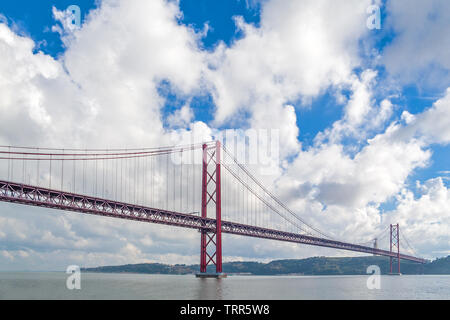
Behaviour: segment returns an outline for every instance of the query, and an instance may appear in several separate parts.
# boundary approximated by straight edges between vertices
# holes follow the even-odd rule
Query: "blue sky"
[[[36,49],[56,57],[64,51],[63,44],[58,34],[51,31],[51,27],[55,24],[53,19],[52,8],[54,6],[59,9],[64,9],[73,4],[75,1],[67,0],[54,1],[48,0],[37,1],[27,0],[19,1],[3,1],[0,5],[0,11],[9,21],[17,26],[17,31],[24,35],[29,36],[40,46]],[[96,7],[95,1],[85,0],[75,2],[80,7],[82,14],[82,19],[84,20],[89,11]]]
[[[363,212],[368,215],[366,229],[371,230],[379,227],[377,218],[382,213],[409,224],[418,240],[422,232],[417,226],[431,217],[420,214],[424,208],[433,207],[433,215],[446,221],[448,201],[435,196],[449,191],[450,149],[446,122],[450,117],[447,105],[450,83],[450,55],[439,54],[450,48],[445,40],[450,29],[446,0],[436,2],[435,7],[416,0],[413,6],[402,0],[394,2],[363,0],[357,5],[307,1],[293,3],[276,0],[231,0],[227,1],[193,0],[167,1],[160,0],[142,1],[136,6],[156,10],[145,15],[118,0],[126,9],[116,9],[114,1],[86,0],[19,0],[0,2],[0,19],[16,34],[34,41],[33,55],[23,61],[10,60],[10,64],[18,68],[42,70],[43,77],[22,79],[25,93],[34,88],[49,106],[42,105],[27,127],[18,115],[5,122],[31,128],[36,136],[45,135],[42,140],[57,143],[98,139],[106,143],[151,142],[158,143],[174,132],[193,131],[195,127],[215,131],[227,129],[269,128],[282,130],[280,175],[267,178],[267,183],[289,195],[308,194],[299,202],[295,196],[290,201],[323,228],[345,229],[344,236],[361,227],[351,212]],[[51,29],[62,24],[54,18],[53,7],[62,12],[70,5],[77,5],[81,8],[82,27],[73,34],[65,30],[63,36]],[[381,4],[381,30],[368,30],[364,24],[368,16],[361,2]],[[447,253],[446,236],[441,236],[434,246],[422,244],[421,251],[431,257]],[[275,247],[262,252],[256,244],[237,258],[268,258],[277,251]],[[0,142],[33,144],[35,136],[25,133],[14,141],[0,130]],[[49,131],[46,125],[48,118],[60,119],[60,101],[67,102],[67,117]],[[114,137],[107,141],[96,135],[94,123],[101,123],[102,131]],[[338,223],[320,219],[321,214],[341,217]],[[141,32],[140,28],[158,29],[162,36]],[[18,56],[18,48],[5,45],[11,57]],[[121,102],[129,99],[133,112],[124,111]],[[172,54],[165,60],[157,50],[160,46]],[[188,110],[183,121],[174,121],[184,107]],[[131,124],[118,133],[110,127]],[[53,140],[47,131],[56,136],[66,136],[67,140]],[[341,193],[347,198],[336,202],[333,195]],[[139,110],[145,112],[145,116],[132,118]],[[434,196],[440,200],[430,204],[426,201]],[[407,214],[423,219],[412,222]],[[46,65],[39,58],[40,51],[44,54]],[[438,102],[443,105],[440,109],[431,107]],[[97,8],[99,16],[89,16]],[[142,250],[136,242],[129,240],[132,245]],[[11,240],[13,248],[22,246]],[[141,141],[138,132],[147,134]],[[315,250],[301,255],[315,255]],[[280,251],[290,255],[287,247]],[[83,99],[74,94],[82,91]],[[439,231],[445,235],[447,226]],[[406,196],[410,191],[413,201]]]
[[[202,43],[205,49],[209,50],[214,48],[220,40],[228,44],[242,36],[237,30],[233,18],[235,16],[242,16],[247,22],[258,25],[260,16],[260,4],[249,5],[245,0],[240,0],[225,2],[217,2],[205,0],[196,1],[190,0],[182,0],[180,3],[180,9],[184,13],[180,23],[193,26],[195,30],[202,31],[206,22],[209,26],[209,31],[206,37],[202,38]],[[51,28],[55,23],[52,13],[52,7],[63,10],[69,6],[75,4],[81,8],[82,21],[84,21],[90,10],[94,9],[98,7],[98,1],[92,0],[58,0],[60,1],[46,0],[37,1],[29,0],[20,0],[12,2],[2,2],[0,5],[0,12],[12,22],[16,24],[20,33],[30,36],[37,44],[44,40],[46,41],[46,45],[42,45],[39,49],[46,53],[56,57],[65,50],[58,34],[51,32]]]
[[[206,24],[210,27],[207,35],[200,40],[205,50],[212,50],[222,41],[229,46],[235,41],[242,37],[242,32],[235,26],[234,17],[242,16],[246,22],[258,26],[260,21],[261,6],[259,2],[250,3],[244,0],[236,0],[224,2],[217,2],[205,0],[180,0],[180,9],[183,15],[179,22],[192,27],[200,33]],[[52,7],[63,10],[76,2],[69,0],[61,0],[56,2],[51,0],[34,1],[30,0],[20,0],[12,2],[1,2],[0,11],[16,29],[18,33],[32,38],[37,45],[36,49],[57,58],[64,53],[65,48],[58,33],[50,31],[55,22],[52,12]],[[325,91],[305,106],[299,101],[292,101],[297,113],[298,123],[302,127],[299,138],[306,147],[311,144],[316,134],[328,127],[342,116],[342,105],[336,102],[331,92]],[[400,96],[393,100],[397,105],[395,116],[400,115],[405,109],[413,114],[418,113],[431,106],[433,102],[443,95],[442,89],[420,87],[415,84],[408,84],[400,88]],[[213,102],[209,94],[194,97],[192,103],[197,119],[203,121],[211,121],[214,107]],[[435,148],[436,156],[429,168],[419,170],[417,178],[424,179],[431,177],[446,166],[445,159],[450,156],[450,148]],[[186,103],[186,97],[178,96],[172,89],[169,82],[160,84],[160,92],[167,98],[166,109],[167,113],[171,112]],[[375,44],[374,48],[380,51],[395,38],[395,33],[388,27],[381,30],[373,30],[371,37]],[[98,8],[98,1],[92,0],[79,0],[75,3],[81,8],[82,22],[84,22],[90,10]],[[386,19],[388,14],[382,6],[382,24]],[[384,74],[384,68],[376,67],[380,74]],[[372,60],[368,59],[367,64],[371,64]]]

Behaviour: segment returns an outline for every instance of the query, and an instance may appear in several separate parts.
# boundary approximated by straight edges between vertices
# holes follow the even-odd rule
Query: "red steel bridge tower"
[[[395,275],[399,275],[401,274],[400,269],[400,241],[399,224],[394,225],[392,223],[390,226],[390,251],[392,255],[394,249],[396,248],[397,254],[396,253],[397,264],[397,273],[393,273],[393,260],[394,258],[391,254],[390,259],[390,274]]]
[[[213,232],[204,228],[201,231],[200,270],[196,277],[207,278],[213,277],[216,278],[223,278],[227,276],[222,272],[222,238],[221,203],[221,144],[218,140],[215,145],[209,148],[207,144],[203,144],[202,169],[202,199],[201,214],[202,218],[208,218],[208,204],[214,204],[215,208],[215,213],[216,227]],[[207,273],[207,267],[210,264],[215,265],[216,273]]]

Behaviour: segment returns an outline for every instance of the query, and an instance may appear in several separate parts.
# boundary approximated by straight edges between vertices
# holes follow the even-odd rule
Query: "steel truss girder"
[[[226,233],[251,237],[260,238],[311,245],[358,252],[378,255],[390,257],[398,257],[397,253],[371,247],[369,247],[333,240],[298,234],[252,226],[234,223],[232,222],[222,221],[222,232]],[[402,254],[400,254],[400,259],[413,261],[415,262],[424,263],[427,261],[424,259]]]
[[[0,181],[0,201],[63,210],[110,217],[176,226],[195,229],[215,230],[216,223],[214,219],[204,219],[197,216],[152,208],[104,199],[48,189],[20,184]]]
[[[0,201],[5,202],[48,208],[123,219],[202,230],[206,233],[217,232],[216,220],[177,212],[157,209],[104,199],[50,189],[4,181],[0,181]],[[247,225],[221,220],[221,229],[223,233],[288,242],[366,253],[413,261],[420,263],[426,263],[425,259],[374,248],[327,239]]]

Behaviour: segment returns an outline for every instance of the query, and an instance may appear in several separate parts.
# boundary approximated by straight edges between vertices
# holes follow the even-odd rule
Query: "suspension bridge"
[[[393,273],[393,261],[397,260],[397,273],[400,273],[400,260],[408,260],[420,263],[427,262],[415,253],[407,240],[401,242],[413,253],[400,252],[400,233],[398,224],[389,226],[382,232],[389,235],[389,249],[384,250],[377,247],[382,238],[377,238],[374,245],[350,243],[336,240],[304,220],[287,206],[266,187],[250,170],[219,142],[204,143],[170,147],[131,149],[65,149],[7,146],[0,146],[0,201],[31,206],[152,223],[200,230],[200,277],[224,277],[222,266],[222,233],[324,247],[390,257],[390,271]],[[209,265],[215,266],[215,273],[208,273],[207,269]]]

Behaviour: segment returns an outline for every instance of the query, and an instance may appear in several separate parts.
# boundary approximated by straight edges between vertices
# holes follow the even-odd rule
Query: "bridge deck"
[[[215,231],[216,223],[215,219],[198,217],[194,215],[152,208],[104,199],[28,185],[21,184],[4,181],[0,181],[0,201],[48,208],[124,219],[175,226],[194,229]],[[231,234],[289,242],[332,248],[391,257],[398,257],[395,252],[322,238],[309,236],[226,221],[222,221],[222,232]],[[400,259],[422,263],[426,263],[424,259],[408,255],[400,254]]]

